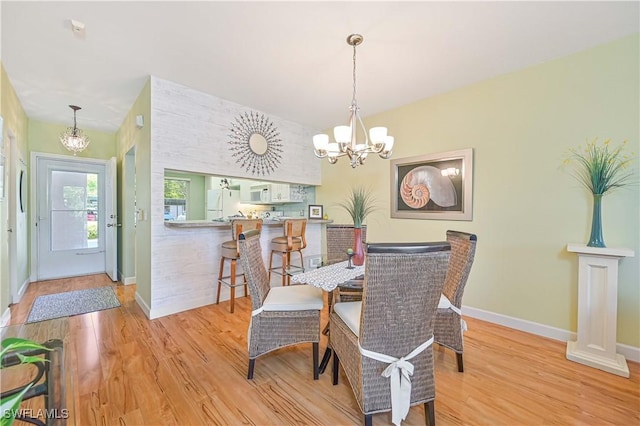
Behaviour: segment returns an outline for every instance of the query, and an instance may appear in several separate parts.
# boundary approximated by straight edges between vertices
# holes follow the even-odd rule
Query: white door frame
[[[8,202],[9,251],[8,255],[10,288],[10,293],[11,303],[18,303],[21,299],[26,289],[27,279],[22,283],[18,283],[18,268],[19,264],[18,253],[18,239],[24,236],[26,244],[26,226],[24,235],[19,235],[20,227],[26,224],[17,216],[20,214],[18,205],[21,195],[18,188],[19,172],[22,171],[26,174],[27,169],[26,164],[20,155],[15,136],[11,129],[7,129],[9,144],[7,160],[7,165],[9,172],[9,178],[5,185],[6,198]]]
[[[38,262],[38,231],[36,225],[38,221],[37,216],[37,178],[36,174],[38,161],[40,159],[47,159],[71,162],[86,163],[90,163],[102,165],[106,168],[111,160],[107,160],[72,156],[39,152],[32,152],[30,159],[31,163],[30,172],[30,207],[29,211],[31,236],[30,239],[31,244],[30,253],[31,258],[30,279],[33,282],[37,280]]]
[[[118,230],[117,228],[122,226],[117,215],[117,169],[116,158],[113,157],[105,162],[105,216],[107,219],[106,227],[105,264],[105,271],[112,281],[118,281],[117,246]]]

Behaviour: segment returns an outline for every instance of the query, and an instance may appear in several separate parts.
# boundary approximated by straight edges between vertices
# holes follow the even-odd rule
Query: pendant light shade
[[[73,127],[68,127],[66,131],[60,136],[60,141],[65,148],[73,153],[74,157],[78,152],[81,152],[87,147],[90,142],[89,138],[86,136],[82,130],[77,128],[76,112],[82,108],[74,105],[68,105],[74,112],[74,123]]]

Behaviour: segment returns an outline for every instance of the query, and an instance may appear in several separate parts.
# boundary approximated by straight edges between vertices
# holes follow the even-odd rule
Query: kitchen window
[[[164,178],[164,220],[187,220],[187,206],[189,195],[189,179],[173,178]]]

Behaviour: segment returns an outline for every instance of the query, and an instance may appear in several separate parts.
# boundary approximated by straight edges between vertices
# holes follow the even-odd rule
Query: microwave
[[[266,186],[261,188],[252,188],[250,192],[250,201],[253,202],[269,202],[270,200],[269,194],[269,190]]]

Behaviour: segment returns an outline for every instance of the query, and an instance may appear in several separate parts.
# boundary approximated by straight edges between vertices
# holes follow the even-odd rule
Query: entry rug
[[[94,288],[39,296],[35,299],[26,323],[38,322],[57,318],[82,314],[97,311],[120,307],[121,305],[112,287],[108,286]]]

